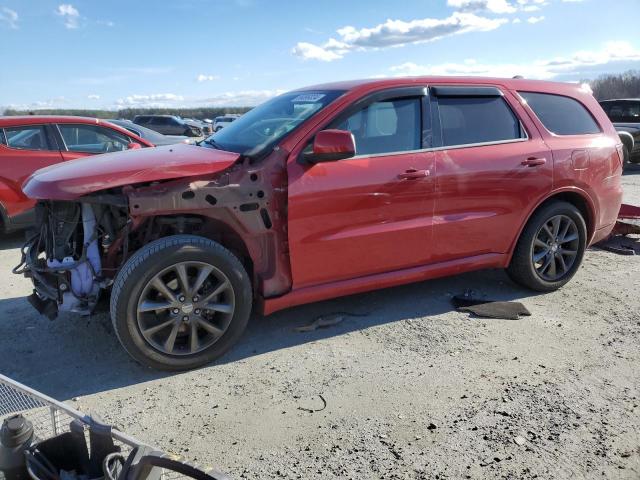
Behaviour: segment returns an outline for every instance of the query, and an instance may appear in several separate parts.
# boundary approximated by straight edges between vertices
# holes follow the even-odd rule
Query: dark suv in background
[[[616,129],[624,145],[625,152],[625,163],[640,163],[640,98],[634,99],[621,99],[600,101],[600,104]]]
[[[199,137],[203,136],[203,131],[201,127],[187,122],[178,116],[168,115],[138,115],[134,117],[133,122],[137,124],[156,131],[165,135],[184,135],[194,137]]]

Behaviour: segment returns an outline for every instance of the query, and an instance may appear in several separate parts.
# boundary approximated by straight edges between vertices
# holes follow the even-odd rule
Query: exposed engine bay
[[[54,319],[59,310],[88,315],[93,311],[99,299],[100,293],[112,283],[112,278],[105,274],[102,257],[106,254],[120,232],[127,228],[128,220],[126,209],[112,205],[57,201],[45,201],[37,203],[36,212],[38,230],[31,236],[22,249],[22,260],[20,265],[14,269],[14,273],[22,273],[33,279],[35,290],[28,300],[42,314]]]

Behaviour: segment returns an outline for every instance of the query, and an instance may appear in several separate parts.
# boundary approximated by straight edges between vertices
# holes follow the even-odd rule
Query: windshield
[[[344,92],[338,91],[301,91],[286,93],[264,103],[253,109],[234,121],[228,126],[209,137],[204,141],[203,146],[229,151],[251,156],[257,154],[274,145],[299,125],[329,104]]]

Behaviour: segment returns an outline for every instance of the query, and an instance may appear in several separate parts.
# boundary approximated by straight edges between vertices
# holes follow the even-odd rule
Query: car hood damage
[[[185,178],[221,172],[235,163],[241,156],[240,154],[185,144],[118,152],[80,159],[56,165],[39,170],[29,177],[23,186],[23,190],[28,197],[36,199],[73,200],[88,194],[107,189],[136,184],[180,178]]]

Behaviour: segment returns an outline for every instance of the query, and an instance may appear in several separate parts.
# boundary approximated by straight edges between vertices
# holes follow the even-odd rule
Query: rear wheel
[[[167,370],[183,370],[198,367],[211,361],[225,353],[239,338],[247,325],[252,305],[252,290],[246,270],[235,256],[219,244],[201,237],[186,235],[177,235],[158,240],[147,245],[134,254],[125,264],[116,278],[111,299],[111,315],[114,328],[122,345],[134,359],[153,368]]]
[[[527,224],[517,244],[510,264],[507,271],[512,280],[521,285],[537,291],[553,291],[566,284],[573,276],[581,264],[586,246],[587,231],[585,222],[579,210],[573,205],[566,202],[556,201],[543,207],[535,213]]]

